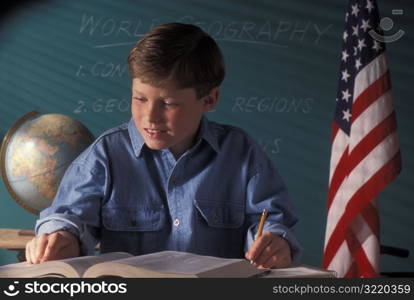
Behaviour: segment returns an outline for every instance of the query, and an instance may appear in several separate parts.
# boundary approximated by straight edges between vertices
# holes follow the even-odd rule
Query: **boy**
[[[42,212],[36,226],[36,237],[26,245],[26,258],[29,263],[38,263],[49,260],[93,254],[96,243],[100,242],[101,252],[124,251],[137,255],[164,250],[175,250],[222,257],[246,257],[258,267],[285,267],[298,258],[299,246],[291,230],[297,221],[293,213],[286,189],[271,163],[257,144],[240,129],[208,121],[203,115],[218,105],[219,87],[224,78],[224,63],[220,49],[211,37],[194,25],[172,23],[158,26],[145,35],[129,53],[128,62],[132,83],[131,121],[104,133],[70,165],[63,178],[53,204]],[[264,208],[270,212],[262,236],[254,240],[261,213]]]

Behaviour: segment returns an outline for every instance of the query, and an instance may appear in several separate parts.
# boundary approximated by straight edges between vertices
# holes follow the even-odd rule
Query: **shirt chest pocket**
[[[195,200],[195,206],[202,221],[204,221],[209,227],[218,228],[222,228],[233,229],[241,227],[244,222],[244,205],[230,202],[229,203],[201,200]]]
[[[198,238],[196,240],[196,246],[197,252],[201,254],[225,257],[242,257],[245,235],[244,221],[245,217],[244,207],[242,204],[227,202],[229,203],[197,200],[194,202],[196,218],[195,234]]]
[[[128,252],[134,255],[139,255],[152,252],[160,251],[162,247],[163,236],[165,235],[166,214],[164,206],[141,206],[137,207],[123,206],[108,206],[103,208],[102,213],[101,246],[101,252],[110,252],[123,251]]]
[[[150,207],[146,206],[138,207],[113,206],[104,208],[102,212],[102,224],[107,230],[116,231],[159,231],[165,224],[166,219],[164,205]]]

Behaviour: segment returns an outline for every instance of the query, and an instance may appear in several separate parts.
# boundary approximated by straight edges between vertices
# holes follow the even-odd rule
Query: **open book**
[[[155,253],[137,256],[122,252],[115,252],[103,254],[96,256],[86,256],[45,262],[40,264],[29,264],[25,262],[0,266],[0,277],[16,278],[21,277],[99,277],[151,278],[170,277],[176,278],[180,277],[197,278],[236,278],[261,277],[335,277],[334,273],[320,269],[303,266],[291,268],[270,270],[256,268],[244,259],[231,259],[206,256],[183,252],[169,251],[163,251]]]

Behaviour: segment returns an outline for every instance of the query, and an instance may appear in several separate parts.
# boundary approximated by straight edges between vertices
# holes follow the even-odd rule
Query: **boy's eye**
[[[147,100],[145,98],[139,97],[134,97],[133,99],[141,102],[145,102]]]
[[[175,106],[178,104],[171,101],[164,101],[164,103],[163,101],[164,105],[169,106]]]

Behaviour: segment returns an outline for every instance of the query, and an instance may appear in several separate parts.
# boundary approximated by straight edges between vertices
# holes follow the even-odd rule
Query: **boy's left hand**
[[[246,259],[247,259],[253,262],[253,265],[259,268],[281,268],[288,267],[291,263],[291,252],[290,247],[287,241],[283,238],[271,232],[265,232],[261,237],[257,238],[250,249],[245,255]]]

